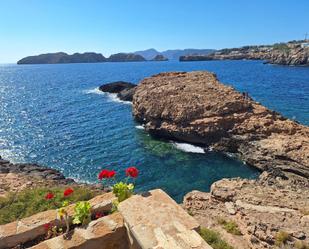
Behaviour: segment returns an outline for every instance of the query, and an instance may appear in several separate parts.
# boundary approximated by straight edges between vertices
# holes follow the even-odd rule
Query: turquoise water
[[[258,61],[240,61],[176,62],[163,62],[113,63],[44,65],[0,65],[0,155],[15,162],[34,162],[59,169],[67,176],[84,181],[96,181],[98,171],[105,167],[116,170],[123,177],[126,166],[137,165],[141,173],[137,182],[138,190],[146,190],[154,188],[162,188],[179,202],[185,193],[194,189],[207,191],[213,182],[224,177],[241,177],[254,178],[259,174],[256,170],[228,156],[212,152],[202,153],[199,148],[182,145],[176,145],[172,143],[153,139],[135,123],[132,117],[130,104],[117,101],[113,96],[100,93],[95,88],[106,82],[121,80],[137,83],[145,77],[164,71],[176,71],[208,70],[216,73],[221,81],[232,85],[241,91],[248,91],[253,98],[272,109],[277,111],[304,124],[309,124],[309,68],[264,65]]]

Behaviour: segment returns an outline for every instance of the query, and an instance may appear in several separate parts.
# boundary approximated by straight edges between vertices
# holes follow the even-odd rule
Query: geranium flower
[[[55,195],[51,192],[50,192],[46,194],[45,197],[46,200],[50,200],[54,198]]]
[[[108,172],[108,177],[106,178],[111,178],[115,176],[116,172],[113,170],[112,170]]]
[[[130,167],[126,169],[126,176],[129,176],[135,178],[138,176],[139,172],[137,168],[135,167]]]
[[[98,178],[100,180],[104,179],[102,178],[107,178],[107,177],[109,173],[109,171],[105,169],[104,169],[99,173]]]
[[[97,212],[95,215],[95,219],[98,219],[104,216],[105,215],[100,212]]]
[[[102,180],[104,178],[111,178],[115,176],[116,172],[114,170],[110,170],[104,169],[99,173],[98,178],[100,180]]]
[[[65,188],[63,195],[66,197],[72,194],[74,191],[72,188],[67,188],[66,190]]]

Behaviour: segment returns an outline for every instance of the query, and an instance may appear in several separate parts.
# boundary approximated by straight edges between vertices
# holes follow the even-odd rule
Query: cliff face
[[[145,124],[146,130],[155,135],[203,145],[211,147],[215,150],[233,153],[246,162],[262,170],[281,169],[286,175],[309,178],[309,128],[287,119],[250,99],[250,97],[220,83],[214,74],[207,72],[197,72],[185,73],[173,72],[171,73],[162,73],[143,80],[136,89],[133,99],[133,113],[136,119]]]
[[[180,61],[196,61],[219,60],[240,60],[244,59],[253,60],[265,60],[269,63],[273,64],[288,65],[304,65],[309,66],[309,47],[302,47],[300,43],[288,43],[286,44],[279,44],[271,46],[248,46],[240,48],[226,49],[220,50],[216,52],[209,55],[192,55],[184,56],[180,57]]]

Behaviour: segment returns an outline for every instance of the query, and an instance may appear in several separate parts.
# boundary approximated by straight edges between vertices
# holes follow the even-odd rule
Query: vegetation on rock
[[[220,218],[219,217],[218,222],[227,232],[232,234],[235,235],[242,235],[241,231],[240,231],[238,226],[236,222],[232,221],[228,221],[222,218]]]
[[[200,230],[200,234],[203,239],[211,246],[214,248],[212,249],[235,249],[222,239],[219,233],[213,230],[205,228],[203,228]]]
[[[0,224],[4,224],[20,219],[30,216],[39,212],[45,211],[49,209],[61,208],[64,201],[75,202],[88,200],[94,197],[97,193],[93,190],[89,188],[85,187],[78,187],[74,188],[74,194],[69,196],[64,196],[63,193],[64,189],[60,187],[49,188],[45,188],[41,187],[43,188],[27,189],[23,190],[19,192],[11,192],[5,197],[0,198]],[[50,197],[53,195],[51,199]]]

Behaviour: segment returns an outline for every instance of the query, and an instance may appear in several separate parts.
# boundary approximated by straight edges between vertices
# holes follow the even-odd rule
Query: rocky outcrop
[[[300,186],[273,173],[268,173],[264,172],[258,180],[232,179],[223,179],[213,184],[210,193],[205,193],[197,191],[192,191],[185,196],[183,206],[200,222],[201,226],[208,227],[218,231],[234,248],[243,249],[252,248],[256,249],[269,248],[275,248],[274,245],[279,233],[286,233],[289,239],[285,243],[287,247],[283,248],[304,248],[306,247],[297,247],[294,245],[309,245],[309,185],[302,185]],[[242,235],[234,235],[227,232],[221,224],[220,220],[224,220],[228,222],[236,224]],[[282,249],[284,245],[278,245]]]
[[[72,185],[86,186],[100,191],[101,186],[85,184],[75,182],[72,178],[67,178],[58,170],[42,166],[35,164],[31,164],[27,163],[21,164],[18,163],[14,164],[7,160],[2,159],[0,155],[0,197],[5,195],[9,192],[13,192],[28,188],[41,187],[48,187]]]
[[[157,55],[151,60],[154,61],[168,61],[168,59],[162,55],[160,54],[158,55]]]
[[[217,151],[233,153],[239,158],[247,163],[256,167],[262,171],[268,171],[274,169],[278,169],[288,177],[309,179],[309,127],[301,125],[294,121],[290,120],[252,100],[247,94],[238,92],[234,89],[219,82],[214,74],[207,72],[172,72],[170,73],[162,73],[145,79],[138,85],[133,98],[133,113],[136,119],[145,125],[145,129],[153,135],[203,145]]]
[[[103,85],[99,87],[99,90],[110,93],[117,93],[117,97],[122,100],[125,101],[132,101],[135,91],[136,85],[128,82],[121,81],[117,81],[117,82],[108,83]]]
[[[61,52],[57,52],[59,53],[54,53],[42,54],[34,56],[29,56],[22,59],[17,62],[17,64],[49,64],[68,63],[89,63],[102,62],[106,61],[106,59],[102,54],[90,52],[86,53],[75,53],[71,55]]]
[[[110,56],[107,60],[110,62],[133,62],[146,61],[146,59],[140,55],[132,53],[118,53]]]
[[[181,56],[179,60],[182,61],[197,61],[220,60],[266,60],[266,63],[276,64],[283,65],[302,65],[309,66],[309,47],[303,47],[301,42],[292,42],[288,43],[284,43],[276,44],[269,46],[247,46],[239,48],[225,49],[220,50],[208,55],[193,55]]]

